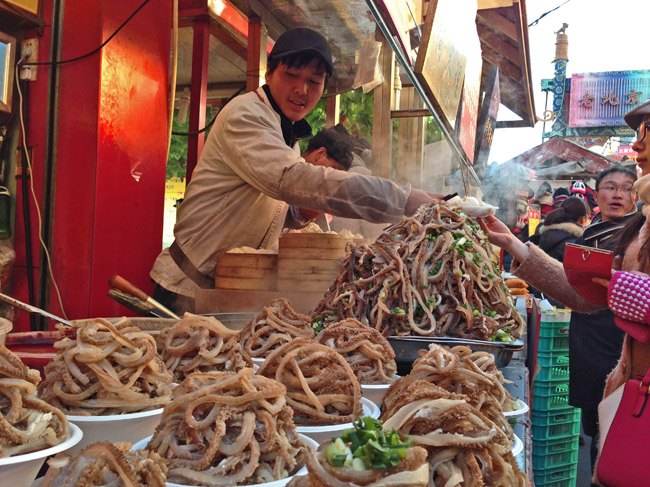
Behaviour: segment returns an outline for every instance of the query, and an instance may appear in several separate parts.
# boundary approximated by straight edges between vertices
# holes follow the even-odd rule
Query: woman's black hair
[[[616,250],[616,255],[623,257],[631,243],[638,238],[640,232],[644,224],[646,224],[646,219],[642,211],[638,211],[627,223],[619,235],[618,246]],[[640,264],[640,270],[647,273],[650,263],[650,239],[648,239],[642,246],[639,252],[638,260]]]
[[[578,223],[583,218],[587,216],[587,208],[584,201],[582,199],[575,197],[571,197],[563,201],[559,208],[558,208],[547,215],[544,221],[544,226],[569,222],[574,223]]]
[[[300,52],[280,57],[269,57],[267,61],[267,73],[272,73],[280,64],[284,64],[292,68],[301,68],[310,64],[314,59],[318,60],[317,69],[322,69],[326,74],[326,82],[332,74],[332,71],[323,58],[316,51],[302,51]]]
[[[350,135],[345,135],[333,127],[322,130],[310,139],[307,147],[306,154],[321,147],[325,148],[329,157],[333,159],[341,165],[346,171],[350,169],[353,161],[353,147]]]

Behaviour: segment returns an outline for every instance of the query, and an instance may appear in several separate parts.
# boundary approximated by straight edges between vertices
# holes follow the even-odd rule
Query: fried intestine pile
[[[154,338],[131,323],[126,317],[114,324],[103,318],[76,324],[76,338],[65,338],[55,343],[56,357],[45,367],[45,380],[39,385],[39,392],[42,398],[71,415],[111,415],[155,409],[166,405],[171,399],[171,389],[172,377],[157,353]]]
[[[326,327],[317,337],[318,342],[332,348],[342,355],[350,365],[361,384],[384,384],[394,382],[396,371],[395,353],[387,339],[379,333],[376,329],[369,327],[354,319],[347,319]]]
[[[163,337],[164,344],[161,351],[161,356],[167,367],[173,374],[174,382],[180,383],[190,374],[194,372],[221,371],[237,371],[243,368],[252,366],[250,359],[243,354],[239,341],[240,335],[239,331],[229,329],[214,317],[207,317],[186,313],[183,318],[165,331]]]
[[[284,478],[296,472],[304,463],[304,449],[295,431],[291,408],[287,406],[284,386],[274,380],[254,374],[252,369],[246,368],[236,373],[228,372],[195,373],[189,376],[174,390],[173,400],[165,409],[161,421],[147,448],[159,454],[166,462],[169,468],[168,478],[170,482],[191,485],[229,486],[267,482]]]
[[[486,485],[506,487],[524,487],[528,485],[526,477],[518,468],[511,452],[512,443],[499,427],[468,402],[467,397],[461,394],[455,394],[422,380],[415,380],[399,391],[399,395],[391,398],[391,407],[383,411],[384,429],[394,429],[417,445],[427,448],[429,452],[429,462],[431,466],[433,485],[443,485],[453,487],[459,487],[465,485]]]
[[[37,397],[37,386],[40,381],[39,372],[29,368],[14,354],[0,343],[0,458],[22,454],[44,449],[59,444],[68,437],[68,423],[61,410]]]
[[[385,229],[373,244],[353,247],[345,260],[341,272],[313,313],[314,318],[326,322],[338,321],[343,318],[356,318],[387,335],[449,336],[486,340],[494,336],[498,330],[504,330],[514,337],[520,336],[524,323],[513,304],[510,294],[491,258],[491,250],[484,234],[475,220],[443,205],[422,206],[415,215]]]
[[[360,384],[352,369],[343,356],[326,346],[305,338],[298,338],[277,349],[268,357],[259,369],[258,374],[274,379],[286,386],[287,403],[294,411],[296,423],[300,425],[325,425],[351,422],[362,413]]]
[[[158,454],[146,451],[129,451],[131,444],[125,443],[111,444],[104,441],[86,446],[77,456],[60,455],[48,461],[49,467],[48,471],[41,483],[41,487],[58,487],[62,486],[91,487],[117,486],[124,487],[165,487],[167,467]]]
[[[390,388],[384,401],[385,406],[389,406],[392,397],[411,382],[421,380],[434,384],[450,392],[463,394],[469,403],[498,426],[511,439],[513,435],[512,428],[502,413],[512,404],[512,398],[504,386],[504,377],[496,366],[493,354],[486,352],[474,352],[466,346],[457,346],[448,348],[431,343],[428,350],[414,362],[410,374],[396,382]]]
[[[278,298],[265,307],[258,315],[241,330],[241,341],[244,352],[253,358],[265,358],[272,352],[293,339],[302,337],[309,338],[314,336],[310,317],[299,313],[294,310],[286,299]]]

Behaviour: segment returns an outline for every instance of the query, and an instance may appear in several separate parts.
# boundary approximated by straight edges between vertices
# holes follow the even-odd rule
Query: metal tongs
[[[68,320],[60,317],[51,313],[40,308],[21,301],[17,299],[2,293],[0,293],[0,300],[5,302],[9,304],[14,307],[27,311],[31,313],[35,313],[50,319],[54,320],[67,326],[71,326],[71,322]]]

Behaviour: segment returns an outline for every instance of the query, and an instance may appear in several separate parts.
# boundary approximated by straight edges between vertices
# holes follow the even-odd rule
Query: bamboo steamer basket
[[[246,252],[238,253],[228,252],[218,256],[215,272],[215,288],[219,289],[256,291],[261,290],[275,290],[277,286],[277,275],[276,271],[277,261],[277,253],[266,250],[259,250],[254,252]]]

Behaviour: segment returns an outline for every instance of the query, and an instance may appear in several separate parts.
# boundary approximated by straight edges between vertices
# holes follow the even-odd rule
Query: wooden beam
[[[519,42],[521,41],[520,34],[517,29],[516,25],[507,18],[493,10],[484,10],[477,13],[477,20],[481,23],[487,26],[493,30],[502,33],[514,41]]]
[[[266,26],[269,36],[275,40],[281,34],[286,31],[288,27],[280,22],[262,3],[258,0],[234,0],[232,3],[241,11],[248,16],[255,14],[261,18],[263,23]]]
[[[392,119],[407,118],[418,118],[432,116],[431,112],[427,109],[405,109],[403,110],[393,110],[389,113]]]
[[[491,29],[479,27],[479,36],[482,46],[486,45],[493,49],[494,51],[499,53],[515,65],[520,65],[523,61],[520,50],[513,46],[495,33]]]
[[[263,84],[264,78],[266,71],[266,61],[267,59],[265,49],[267,38],[266,30],[260,17],[251,14],[248,20],[248,38],[246,84],[246,90],[251,91],[255,90]]]
[[[238,90],[245,87],[246,85],[244,81],[226,81],[222,82],[214,82],[208,83],[207,87],[208,91],[224,90]],[[187,88],[191,88],[191,84],[189,85],[181,84],[177,84],[177,92],[181,92]]]
[[[516,0],[478,0],[478,10],[497,8],[512,7]]]
[[[497,129],[504,128],[521,128],[530,127],[530,123],[526,120],[513,120],[509,121],[499,121],[495,124]]]
[[[205,126],[207,97],[210,28],[208,17],[195,20],[193,28],[192,71],[192,80],[190,100],[189,132],[194,133],[188,137],[188,151],[186,173],[186,179],[189,183],[203,147],[205,138],[204,133],[196,133]]]
[[[340,95],[326,97],[326,118],[325,127],[331,127],[338,124],[340,120]]]
[[[388,43],[383,39],[379,59],[379,63],[383,78],[383,83],[373,90],[373,118],[372,141],[372,153],[375,164],[374,173],[379,176],[387,178],[391,178],[391,172],[392,152],[391,148],[392,142],[392,121],[390,117],[394,92],[393,87],[394,79],[395,61],[394,54]]]
[[[522,74],[518,65],[511,62],[497,51],[486,45],[482,45],[482,55],[484,59],[490,63],[498,66],[502,74],[516,81],[521,81]]]
[[[244,60],[247,60],[247,48],[243,40],[237,38],[232,32],[227,29],[217,21],[211,18],[210,23],[210,34],[216,38],[237,55]]]

